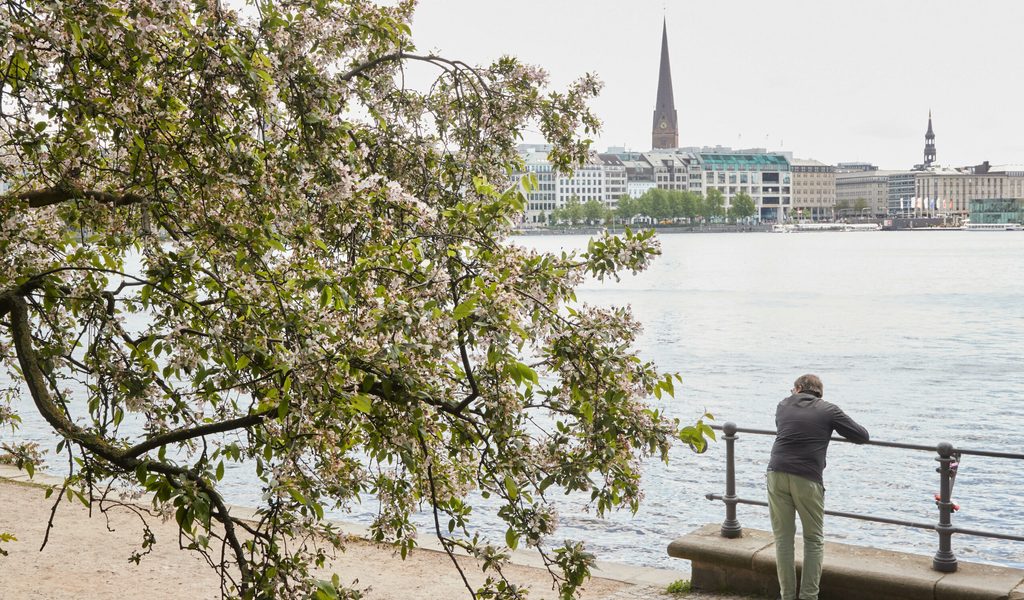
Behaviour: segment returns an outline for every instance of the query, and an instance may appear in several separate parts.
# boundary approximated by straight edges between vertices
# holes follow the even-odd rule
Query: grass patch
[[[677,595],[690,593],[692,590],[691,582],[688,580],[679,579],[669,584],[666,589],[666,593]]]

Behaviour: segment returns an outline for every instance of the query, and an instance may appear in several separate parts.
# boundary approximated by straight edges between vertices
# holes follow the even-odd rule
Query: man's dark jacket
[[[869,440],[869,432],[848,416],[837,406],[818,397],[811,393],[799,392],[781,401],[777,406],[776,417],[777,436],[772,449],[768,470],[789,473],[823,484],[822,474],[826,464],[826,452],[833,431],[857,443],[863,443]]]

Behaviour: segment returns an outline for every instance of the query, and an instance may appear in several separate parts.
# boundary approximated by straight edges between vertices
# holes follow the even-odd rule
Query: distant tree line
[[[731,221],[740,220],[754,216],[757,212],[754,200],[746,193],[737,194],[732,199],[731,205],[726,211],[724,195],[717,188],[710,188],[705,196],[695,192],[652,188],[637,199],[622,195],[615,209],[610,209],[598,200],[589,200],[583,204],[577,197],[571,197],[563,208],[553,210],[545,221],[551,225],[592,225],[630,222],[637,217],[645,217],[656,222],[684,220],[689,223],[727,219]]]

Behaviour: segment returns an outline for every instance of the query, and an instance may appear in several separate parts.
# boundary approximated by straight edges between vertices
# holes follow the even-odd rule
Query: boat
[[[862,223],[852,224],[837,222],[839,223],[807,223],[785,224],[775,224],[771,230],[776,233],[806,232],[835,231],[846,232],[853,231],[879,231],[883,228],[878,223]]]
[[[968,220],[963,223],[960,229],[970,231],[1019,231],[1024,230],[1024,226],[1019,223],[973,223]]]
[[[855,224],[844,224],[842,231],[881,231],[882,229],[881,225],[877,223],[857,223]]]

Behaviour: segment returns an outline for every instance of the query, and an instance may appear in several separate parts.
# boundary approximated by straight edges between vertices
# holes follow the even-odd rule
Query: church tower
[[[667,20],[663,25],[663,31],[659,77],[655,110],[653,114],[652,149],[673,149],[679,147],[678,122],[676,109],[675,111],[667,37]]]
[[[932,117],[930,109],[929,112],[928,126],[925,138],[926,142],[924,150],[924,166],[927,167],[936,161],[936,150],[934,142],[935,135],[932,126]]]

